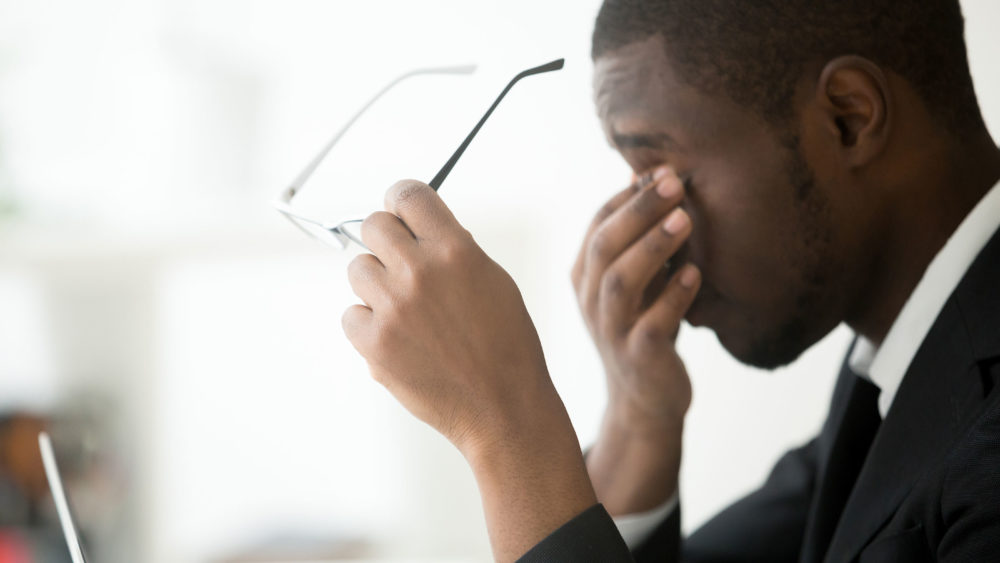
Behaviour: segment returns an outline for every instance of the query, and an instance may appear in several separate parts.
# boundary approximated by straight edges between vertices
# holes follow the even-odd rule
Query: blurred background
[[[349,116],[391,78],[415,67],[478,63],[475,75],[414,77],[390,93],[344,138],[296,203],[303,213],[332,220],[360,218],[380,207],[384,189],[402,177],[430,180],[510,77],[523,69],[565,56],[565,70],[526,79],[509,94],[445,183],[441,194],[485,249],[517,279],[538,327],[551,372],[585,447],[594,438],[604,402],[603,374],[575,306],[568,273],[586,225],[600,204],[628,182],[629,170],[603,140],[591,103],[589,39],[599,0],[526,1],[164,0],[0,1],[0,562],[68,561],[37,454],[37,430],[50,429],[77,518],[94,561],[211,562],[335,560],[488,561],[490,552],[476,487],[463,459],[444,439],[413,418],[373,381],[340,330],[340,313],[355,301],[345,280],[350,258],[306,238],[271,208],[269,204]],[[695,383],[681,485],[686,529],[692,529],[735,497],[759,484],[780,452],[813,436],[825,416],[830,388],[851,333],[842,327],[791,367],[768,374],[737,365],[708,331],[684,329],[679,344]],[[1000,127],[999,4],[991,0],[966,0],[967,38],[979,98],[994,136]]]

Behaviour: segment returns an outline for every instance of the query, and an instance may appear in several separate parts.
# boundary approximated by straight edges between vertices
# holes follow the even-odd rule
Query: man
[[[983,125],[967,67],[961,11],[956,0],[760,0],[605,0],[594,32],[595,100],[606,136],[640,178],[597,213],[572,274],[580,305],[607,372],[609,402],[598,441],[583,460],[564,409],[551,384],[536,335],[512,280],[480,250],[433,191],[416,182],[400,182],[386,196],[387,212],[373,214],[363,225],[363,238],[373,252],[352,262],[348,277],[365,304],[346,311],[343,327],[377,379],[416,415],[446,435],[467,458],[480,486],[494,553],[497,560],[552,561],[981,561],[1000,554],[1000,284],[1000,152]],[[681,542],[676,498],[683,423],[691,397],[689,380],[673,344],[682,318],[712,328],[728,351],[744,362],[768,368],[787,364],[843,321],[858,334],[834,393],[828,420],[817,439],[781,459],[766,484]],[[608,514],[617,515],[626,542]]]

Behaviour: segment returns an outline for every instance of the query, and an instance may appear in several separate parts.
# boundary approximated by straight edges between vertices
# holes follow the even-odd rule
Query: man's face
[[[703,272],[703,286],[687,317],[690,323],[712,328],[725,348],[739,360],[763,367],[774,367],[790,362],[843,320],[849,284],[846,244],[836,190],[829,188],[835,181],[818,177],[804,155],[817,153],[806,138],[797,143],[794,130],[779,135],[762,117],[722,96],[706,96],[684,82],[673,69],[660,37],[629,44],[598,59],[595,68],[595,102],[607,137],[637,174],[664,164],[671,166],[687,186],[683,207],[691,217],[694,231],[679,259],[695,263]]]

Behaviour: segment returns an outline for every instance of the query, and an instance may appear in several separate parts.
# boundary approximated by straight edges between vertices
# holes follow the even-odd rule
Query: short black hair
[[[796,83],[811,64],[823,63],[841,55],[859,55],[898,74],[910,82],[933,116],[948,130],[960,135],[984,128],[969,70],[964,37],[964,20],[957,0],[605,0],[598,14],[593,35],[592,56],[594,60],[615,49],[660,34],[667,44],[668,56],[684,79],[705,92],[724,95],[756,111],[770,123],[780,125],[791,123]]]

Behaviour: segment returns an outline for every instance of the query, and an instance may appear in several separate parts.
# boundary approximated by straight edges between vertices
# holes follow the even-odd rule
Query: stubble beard
[[[769,330],[762,330],[746,335],[749,343],[742,352],[734,355],[742,362],[759,368],[773,369],[792,363],[806,350],[835,328],[838,323],[827,311],[840,300],[835,280],[840,267],[831,251],[835,244],[830,205],[825,195],[816,188],[815,175],[799,149],[797,138],[791,137],[784,142],[791,149],[786,173],[795,192],[799,220],[789,231],[789,254],[793,257],[790,266],[795,272],[796,285],[787,289],[795,293],[794,303],[784,321]]]

